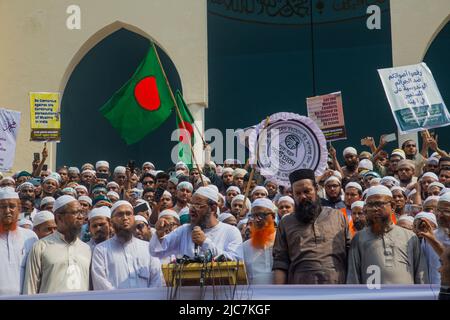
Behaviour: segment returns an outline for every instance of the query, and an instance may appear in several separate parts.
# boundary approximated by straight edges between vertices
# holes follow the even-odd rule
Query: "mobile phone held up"
[[[40,161],[40,153],[34,153],[34,161]]]
[[[162,188],[158,187],[155,192],[154,199],[155,202],[158,203],[160,201],[165,190],[166,189]]]
[[[43,171],[47,171],[48,169],[48,165],[44,164],[46,165],[43,165],[42,169]]]

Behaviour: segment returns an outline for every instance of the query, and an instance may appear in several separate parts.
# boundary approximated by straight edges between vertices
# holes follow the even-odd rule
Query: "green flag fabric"
[[[152,43],[146,56],[130,79],[101,107],[100,111],[103,115],[119,133],[128,145],[135,143],[143,139],[147,134],[156,129],[170,116],[174,103],[171,95],[170,88],[167,84],[154,44]]]
[[[191,152],[189,144],[194,146],[194,132],[193,127],[194,123],[194,119],[189,110],[183,98],[181,93],[177,90],[175,95],[177,104],[181,115],[182,122],[178,114],[176,118],[177,126],[180,129],[186,129],[189,133],[190,137],[190,141],[186,141],[189,139],[184,139],[183,135],[180,135],[179,140],[179,153],[178,151],[179,161],[186,163],[192,169],[192,163]]]

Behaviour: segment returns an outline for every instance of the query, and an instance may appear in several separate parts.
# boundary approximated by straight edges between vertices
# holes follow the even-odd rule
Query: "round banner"
[[[280,185],[289,186],[289,174],[295,170],[308,168],[314,170],[316,175],[322,175],[326,168],[328,153],[326,145],[326,140],[321,130],[310,118],[293,113],[282,112],[271,115],[268,121],[268,126],[266,120],[262,121],[249,136],[250,156],[250,163],[256,164],[262,175],[268,179],[275,180]]]

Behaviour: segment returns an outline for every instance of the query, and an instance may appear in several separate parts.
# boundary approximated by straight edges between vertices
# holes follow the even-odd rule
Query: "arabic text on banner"
[[[450,115],[443,100],[431,71],[424,62],[419,64],[393,68],[381,69],[378,70],[385,92],[398,128],[401,133],[412,132],[446,126],[450,124]]]
[[[59,99],[59,93],[37,92],[30,92],[30,107],[31,129],[31,134],[30,141],[60,141],[61,129]]]
[[[341,91],[329,94],[307,98],[307,105],[308,117],[312,119],[319,127],[322,131],[325,137],[328,142],[346,139],[346,131],[343,110],[342,98]]]
[[[15,155],[16,143],[18,132],[20,125],[20,112],[0,108],[0,171],[9,171],[13,167]]]

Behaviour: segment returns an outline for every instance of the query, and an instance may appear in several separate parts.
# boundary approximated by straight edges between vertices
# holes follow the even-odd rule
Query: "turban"
[[[281,202],[285,201],[288,202],[293,205],[295,206],[295,202],[293,198],[289,196],[284,196],[280,197],[278,201],[278,206]]]
[[[428,187],[428,191],[429,190],[433,187],[439,187],[442,191],[445,187],[442,183],[435,181],[436,182],[432,182]]]
[[[148,225],[148,223],[147,219],[144,219],[146,218],[140,215],[136,215],[134,216],[135,218],[135,223],[140,222],[142,222]]]
[[[125,174],[126,172],[126,168],[122,166],[117,166],[114,170],[114,174]]]
[[[193,187],[191,183],[187,181],[182,181],[184,182],[179,183],[177,187],[177,190],[180,190],[184,188],[185,189],[187,189],[192,192],[193,191]]]
[[[133,210],[133,206],[127,201],[123,200],[118,200],[111,208],[111,216],[113,216],[115,211],[121,206],[124,205],[128,206],[131,210]]]
[[[373,171],[373,164],[370,160],[366,159],[364,159],[360,161],[358,165],[358,169],[366,169],[371,171],[372,169]]]
[[[409,160],[406,160],[404,159],[402,160],[398,163],[397,168],[400,169],[402,167],[409,167],[413,169],[413,170],[415,169],[415,165],[413,161]]]
[[[34,227],[32,222],[28,219],[25,218],[21,219],[20,219],[18,223],[19,227],[24,227],[22,226],[28,225],[32,227],[32,228]]]
[[[207,198],[216,203],[218,202],[218,192],[216,192],[213,188],[205,187],[201,187],[196,190],[195,195],[199,195]]]
[[[231,186],[226,190],[226,194],[228,194],[229,191],[234,191],[238,193],[239,194],[241,194],[241,192],[239,188],[235,186]]]
[[[88,217],[89,221],[94,218],[98,217],[102,217],[111,218],[111,210],[107,206],[103,206],[101,207],[92,209],[88,214]]]
[[[252,209],[256,207],[263,207],[268,209],[274,212],[275,208],[273,207],[275,207],[272,201],[267,198],[260,198],[253,201],[253,202],[251,206]]]
[[[326,185],[331,182],[334,182],[332,181],[339,183],[337,184],[341,185],[341,180],[335,176],[333,176],[335,175],[331,176],[327,179],[325,180],[324,185]]]
[[[440,202],[446,202],[450,203],[450,192],[447,192],[440,196],[439,201]]]
[[[91,207],[93,204],[92,199],[90,197],[86,196],[81,196],[77,199],[80,201],[84,201],[87,202]]]
[[[234,215],[231,215],[233,214],[226,212],[228,213],[224,213],[220,214],[218,220],[221,222],[223,222],[229,218],[234,217]]]
[[[315,178],[314,171],[310,169],[299,169],[290,173],[289,178],[291,185],[300,180],[309,179],[315,182]]]
[[[19,196],[12,187],[5,187],[0,190],[0,200],[11,199],[19,199]]]
[[[421,176],[420,181],[424,180],[423,179],[423,178],[428,177],[434,179],[435,181],[439,181],[439,180],[438,176],[434,173],[430,172],[427,172],[425,173]]]
[[[386,187],[382,185],[377,185],[379,186],[374,186],[369,188],[367,192],[367,198],[374,195],[384,195],[392,197],[392,192]]]
[[[252,196],[255,192],[259,191],[263,191],[266,195],[267,197],[268,193],[268,192],[266,188],[262,186],[255,186],[251,193]]]
[[[362,192],[363,191],[361,185],[358,183],[354,182],[350,182],[346,184],[345,189],[346,191],[349,188],[355,188]]]
[[[97,169],[100,167],[107,167],[109,170],[109,163],[106,161],[98,161],[95,166],[96,170]]]
[[[55,201],[55,199],[54,198],[49,196],[50,197],[45,197],[41,200],[40,207],[41,208],[47,204],[52,203],[56,202]]]
[[[78,200],[69,195],[64,195],[59,197],[55,200],[55,201],[53,209],[55,213],[58,209],[59,209],[72,202],[76,201]]]
[[[178,216],[177,212],[171,209],[165,209],[158,215],[158,219],[160,219],[162,217],[169,216],[173,217],[179,221],[180,221],[180,217]]]
[[[365,202],[363,201],[356,201],[352,203],[351,207],[352,211],[355,207],[363,208],[365,204]]]
[[[54,214],[52,212],[48,211],[41,211],[34,215],[33,222],[34,226],[37,226],[48,221],[55,220]]]
[[[421,219],[426,219],[431,222],[437,227],[438,225],[436,217],[433,213],[427,212],[421,212],[417,214],[416,214],[414,218],[414,220]]]
[[[344,149],[343,154],[344,158],[347,154],[358,155],[357,150],[355,148],[351,147],[348,147]]]

